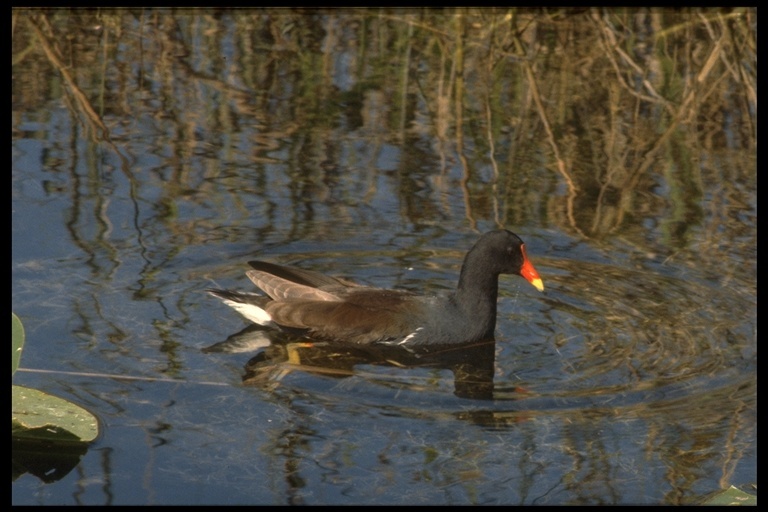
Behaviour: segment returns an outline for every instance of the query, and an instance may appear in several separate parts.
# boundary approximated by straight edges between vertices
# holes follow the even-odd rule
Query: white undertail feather
[[[265,326],[273,326],[274,324],[270,315],[263,309],[255,305],[222,298],[221,299],[223,302],[234,309],[247,319],[257,324]]]

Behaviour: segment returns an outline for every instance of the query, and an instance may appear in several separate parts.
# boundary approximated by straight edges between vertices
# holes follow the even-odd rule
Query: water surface
[[[756,481],[756,207],[754,10],[370,11],[14,11],[12,127],[12,308],[24,323],[28,341],[14,383],[45,390],[86,407],[100,418],[102,434],[68,469],[47,478],[23,470],[13,475],[13,504],[679,504],[732,485],[746,489]],[[518,276],[501,277],[496,341],[426,363],[393,353],[371,357],[291,340],[241,351],[203,351],[248,327],[235,312],[203,292],[210,287],[253,290],[245,274],[249,258],[292,264],[369,284],[434,293],[454,288],[463,256],[482,232],[501,226],[520,234],[547,290],[541,294]]]

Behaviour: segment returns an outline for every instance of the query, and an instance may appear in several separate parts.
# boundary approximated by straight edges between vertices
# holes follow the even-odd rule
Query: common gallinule
[[[266,295],[214,289],[206,290],[222,300],[252,322],[277,329],[295,332],[313,340],[364,345],[379,343],[404,346],[461,344],[494,338],[499,274],[519,274],[540,291],[544,288],[541,278],[527,257],[523,241],[514,233],[503,229],[485,233],[468,252],[462,265],[457,288],[454,292],[440,295],[421,295],[408,291],[367,287],[312,271],[260,261],[248,262],[253,269],[245,273]]]

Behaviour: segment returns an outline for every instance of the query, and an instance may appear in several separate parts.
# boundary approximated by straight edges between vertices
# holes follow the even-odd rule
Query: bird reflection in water
[[[457,397],[488,400],[493,399],[493,380],[496,343],[494,339],[460,345],[409,347],[371,344],[363,346],[346,345],[335,343],[315,342],[289,335],[258,325],[251,325],[221,342],[202,349],[206,353],[241,353],[259,351],[244,366],[243,384],[271,390],[275,388],[286,375],[293,371],[301,371],[339,379],[361,374],[354,369],[362,365],[401,367],[405,372],[409,368],[430,368],[451,370],[454,380],[454,393]]]

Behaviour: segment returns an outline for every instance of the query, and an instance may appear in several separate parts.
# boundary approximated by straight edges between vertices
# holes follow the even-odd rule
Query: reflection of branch
[[[490,105],[490,91],[485,90],[485,106],[487,133],[487,139],[489,147],[489,157],[492,169],[492,196],[494,216],[496,227],[504,227],[501,223],[499,214],[498,199],[498,182],[499,174],[498,165],[495,156],[495,146],[493,132],[492,111]]]
[[[464,106],[463,103],[465,90],[464,85],[464,20],[463,16],[458,16],[456,20],[458,27],[458,35],[454,54],[455,78],[454,104],[455,108],[456,146],[456,152],[462,167],[462,176],[460,183],[463,194],[465,209],[465,215],[470,224],[471,228],[476,231],[477,227],[476,220],[473,215],[468,184],[470,178],[469,165],[464,152],[463,119]]]
[[[568,187],[569,192],[566,206],[567,216],[570,223],[573,229],[586,238],[586,236],[577,225],[574,215],[574,203],[578,189],[566,167],[566,165],[561,155],[553,132],[549,123],[543,103],[541,99],[533,70],[530,61],[524,59],[521,63],[526,73],[532,95],[549,142],[554,154],[558,171],[563,177]],[[516,35],[514,39],[518,53],[525,55],[523,44]]]
[[[622,85],[626,91],[642,100],[654,103],[661,103],[669,109],[671,106],[669,102],[657,92],[651,83],[644,76],[642,80],[643,87],[649,92],[650,96],[638,92],[625,81],[619,64],[614,57],[612,51],[618,53],[622,60],[631,67],[640,75],[644,74],[641,66],[636,63],[621,47],[612,28],[601,18],[597,12],[593,12],[592,19],[594,23],[603,28],[602,32],[605,37],[600,39],[608,59],[615,70],[617,79]]]
[[[86,120],[89,121],[92,133],[95,133],[95,127],[101,130],[101,135],[104,140],[109,141],[109,131],[93,108],[90,102],[86,96],[78,86],[59,56],[58,52],[51,44],[46,36],[32,19],[29,19],[29,23],[32,28],[46,55],[50,62],[60,73],[69,87],[78,104],[84,112]]]
[[[624,80],[620,64],[614,54],[618,55],[623,63],[631,67],[639,76],[643,74],[643,70],[621,47],[614,30],[605,19],[595,12],[592,16],[592,20],[604,36],[601,40],[606,56],[614,69],[618,81],[626,91],[641,100],[664,105],[670,117],[669,124],[664,132],[658,136],[637,167],[631,171],[619,188],[621,195],[626,194],[635,189],[639,180],[655,162],[657,155],[682,122],[695,112],[690,106],[695,103],[699,103],[714,90],[720,81],[727,75],[728,71],[718,80],[708,81],[709,76],[716,62],[722,57],[725,34],[716,40],[708,56],[693,82],[684,93],[680,104],[676,105],[660,95],[643,75],[642,82],[647,95],[637,91]],[[625,208],[618,208],[618,216],[611,231],[615,230],[622,224]],[[707,90],[703,90],[704,84],[709,86]]]
[[[718,59],[722,49],[723,36],[717,41],[701,69],[696,78],[696,84],[688,90],[665,132],[659,136],[653,146],[644,156],[643,162],[629,176],[621,188],[633,188],[639,178],[652,164],[656,154],[675,130],[676,130],[681,121],[687,117],[687,111],[690,105],[697,97],[700,85],[706,80],[713,67],[715,61]],[[718,78],[712,85],[711,90],[721,81]],[[710,93],[707,92],[701,96],[706,96]]]
[[[52,65],[60,72],[70,89],[78,104],[84,113],[84,117],[88,122],[91,134],[95,135],[97,131],[96,128],[101,131],[101,139],[111,147],[119,158],[121,162],[121,169],[129,179],[132,189],[135,185],[128,160],[117,148],[110,138],[108,129],[94,109],[86,96],[78,86],[59,56],[59,52],[50,42],[48,38],[30,17],[28,22]],[[46,16],[42,16],[40,21],[48,25]]]

